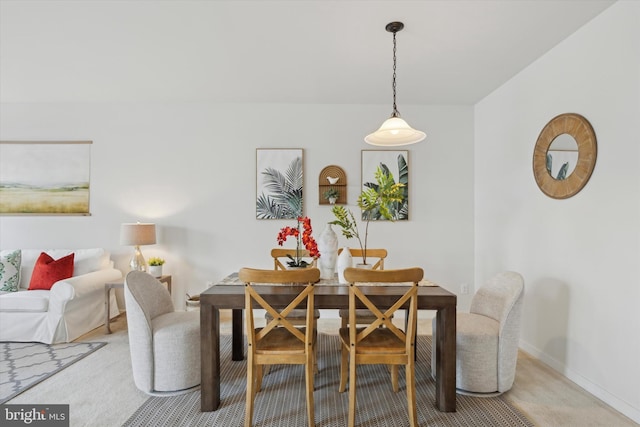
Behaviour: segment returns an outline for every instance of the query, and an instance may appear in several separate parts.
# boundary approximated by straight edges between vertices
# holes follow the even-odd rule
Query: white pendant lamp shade
[[[398,146],[414,144],[423,140],[427,135],[423,132],[412,128],[406,121],[399,117],[391,117],[385,121],[376,132],[370,134],[365,137],[365,142],[377,146]]]
[[[393,33],[393,77],[392,81],[393,99],[393,111],[391,117],[384,122],[377,131],[368,135],[364,138],[365,142],[374,146],[393,147],[413,144],[423,140],[427,137],[424,132],[414,129],[404,120],[399,115],[396,103],[396,33],[404,28],[403,22],[391,22],[385,27],[386,31]]]

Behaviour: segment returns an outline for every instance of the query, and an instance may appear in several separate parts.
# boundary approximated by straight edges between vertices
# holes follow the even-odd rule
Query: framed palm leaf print
[[[256,154],[256,219],[294,219],[303,215],[303,149],[257,149]]]
[[[401,201],[395,202],[390,206],[388,206],[394,221],[409,219],[409,175],[408,154],[408,150],[362,150],[362,190],[369,188],[377,188],[377,184],[375,176],[376,171],[379,167],[385,175],[391,175],[394,182],[404,184],[402,189],[403,193],[403,197]],[[379,212],[373,212],[371,220],[386,220]]]

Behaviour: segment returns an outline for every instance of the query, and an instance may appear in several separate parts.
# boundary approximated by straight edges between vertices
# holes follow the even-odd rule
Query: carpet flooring
[[[53,375],[104,346],[105,342],[71,343],[49,345],[40,343],[0,342],[0,404],[5,402]]]
[[[217,412],[200,412],[200,390],[174,397],[150,397],[127,421],[124,426],[242,426],[244,418],[246,377],[246,361],[231,362],[231,345],[230,336],[221,336],[221,404]],[[502,397],[483,398],[457,395],[457,411],[453,413],[441,413],[435,407],[435,382],[431,377],[429,364],[431,347],[430,336],[418,336],[418,362],[416,366],[417,383],[416,388],[418,418],[420,426],[533,426],[526,416]],[[254,426],[302,426],[307,425],[303,367],[294,365],[275,365],[264,378],[261,392],[255,398]],[[391,388],[390,375],[385,365],[358,366],[357,387],[357,407],[356,424],[360,426],[391,427],[408,426],[406,392],[403,368],[400,372],[400,392],[394,393]],[[338,338],[334,335],[319,334],[318,349],[319,353],[318,364],[319,372],[315,378],[315,426],[347,426],[348,393],[338,393],[340,356]]]

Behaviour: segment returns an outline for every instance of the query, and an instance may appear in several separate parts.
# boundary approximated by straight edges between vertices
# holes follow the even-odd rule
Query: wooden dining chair
[[[388,254],[387,249],[367,249],[366,252],[368,258],[373,258],[377,261],[372,265],[371,270],[384,270],[384,261]],[[362,258],[363,254],[363,250],[356,248],[349,248],[350,253],[354,259]],[[338,248],[338,256],[343,250],[343,248]]]
[[[280,248],[275,248],[270,251],[274,262],[274,270],[288,270],[284,263],[286,263],[285,259],[289,259],[289,256],[296,258],[296,249]],[[289,314],[289,320],[293,325],[300,326],[306,326],[306,309],[294,309]],[[308,258],[312,267],[317,267],[317,259],[311,257],[308,250],[299,250],[301,258]],[[314,325],[314,331],[317,331],[317,321],[320,317],[320,310],[315,309],[313,313]],[[271,313],[267,312],[265,314],[265,318],[267,322],[271,322],[272,318]],[[314,366],[314,372],[318,373],[317,360]],[[268,366],[264,372],[266,375],[269,371]]]
[[[367,249],[367,257],[369,258],[376,259],[376,261],[372,266],[371,270],[384,270],[384,261],[387,255],[387,249]],[[375,321],[376,317],[367,309],[356,309],[356,316],[357,324],[369,324]],[[348,322],[349,310],[345,309],[339,309],[339,315],[341,319],[341,327],[343,328],[347,327]],[[363,249],[349,248],[353,258],[361,258],[363,253]],[[343,248],[339,248],[338,254],[342,253]]]
[[[275,248],[271,250],[271,256],[273,257],[274,265],[274,270],[287,270],[287,268],[281,259],[290,259],[289,256],[294,258],[299,255],[296,254],[296,249],[284,248]],[[299,250],[300,256],[302,258],[307,258],[307,262],[314,267],[318,266],[317,265],[317,259],[310,256],[309,251],[307,250]]]
[[[275,248],[270,251],[274,261],[274,270],[287,270],[287,269],[280,259],[283,258],[288,258],[288,255],[295,257],[296,255],[296,249],[291,249]],[[292,324],[304,327],[306,318],[306,310],[302,309],[297,309],[290,312],[289,318]],[[317,329],[317,320],[320,316],[319,310],[314,310],[314,321],[315,319],[314,329]],[[301,250],[302,256],[304,258],[311,258],[309,254],[308,250]],[[317,267],[317,260],[312,257],[311,266],[313,267]],[[265,313],[265,318],[269,321],[271,320],[269,312]]]
[[[244,268],[239,271],[239,279],[245,283],[245,309],[248,343],[246,400],[245,427],[252,425],[255,396],[262,386],[262,366],[276,364],[300,364],[305,366],[306,400],[309,427],[314,425],[314,404],[313,393],[314,389],[315,335],[313,318],[314,304],[314,283],[319,280],[320,272],[317,268],[284,271],[262,270]],[[285,284],[289,286],[293,284],[303,285],[298,295],[282,310],[276,309],[261,296],[260,284]],[[306,323],[304,328],[297,328],[287,319],[292,310],[306,302]],[[273,317],[264,328],[255,328],[253,308],[263,308]]]
[[[423,277],[423,271],[420,267],[397,270],[368,270],[353,268],[347,268],[344,273],[349,285],[349,324],[347,328],[340,328],[339,333],[341,345],[341,367],[339,391],[344,393],[349,376],[349,405],[348,426],[355,426],[356,400],[356,365],[361,364],[379,364],[392,365],[392,389],[398,392],[398,367],[404,364],[406,368],[406,382],[409,422],[412,427],[417,425],[417,414],[415,396],[415,340],[417,321],[417,301],[418,283]],[[408,288],[390,308],[378,309],[361,289],[368,285],[358,285],[358,283],[399,283],[407,281]],[[376,321],[365,327],[357,328],[356,311],[357,304],[364,304],[376,317]],[[392,323],[390,316],[408,303],[409,316],[406,331],[402,331]]]

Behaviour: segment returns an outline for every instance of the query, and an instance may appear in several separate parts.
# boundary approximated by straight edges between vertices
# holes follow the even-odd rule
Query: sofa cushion
[[[75,256],[74,261],[74,270],[73,275],[78,276],[104,269],[109,267],[110,259],[110,253],[102,248],[95,248],[91,249],[82,249],[74,250],[73,252]]]
[[[20,279],[21,263],[21,250],[16,250],[0,256],[0,291],[14,292],[18,291]]]
[[[35,264],[30,282],[29,290],[39,290],[37,289],[49,290],[53,285],[57,281],[69,278],[73,276],[74,260],[74,255],[73,253],[56,260],[46,253],[42,252]]]
[[[0,311],[27,312],[44,312],[48,311],[50,291],[41,290],[29,291],[22,290],[17,292],[6,293],[2,292],[0,300]]]
[[[45,252],[53,258],[56,259],[63,257],[72,253],[75,254],[74,261],[74,271],[73,275],[77,276],[104,269],[109,268],[111,261],[109,252],[102,248],[91,248],[89,249],[44,249],[40,250],[32,249],[22,249],[22,264],[20,282],[20,288],[26,289],[29,287],[35,263],[42,252]],[[1,256],[9,251],[3,250],[0,254]]]

